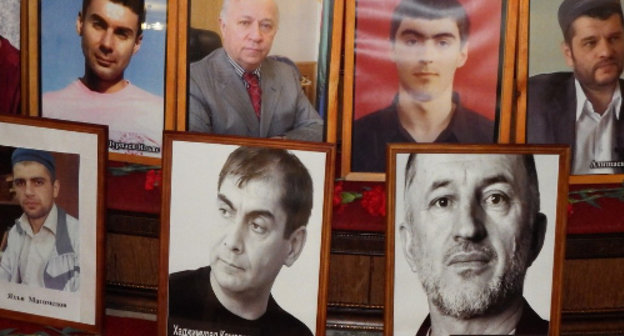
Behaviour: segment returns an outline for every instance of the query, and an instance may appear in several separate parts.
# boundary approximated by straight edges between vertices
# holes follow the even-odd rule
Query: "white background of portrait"
[[[9,40],[12,46],[19,50],[20,49],[20,0],[0,0],[0,35]]]
[[[219,173],[229,154],[240,146],[174,141],[172,149],[170,223],[169,273],[203,267],[209,264],[211,248],[217,238],[212,234],[211,220],[220,216],[217,210],[217,185]],[[325,177],[325,153],[305,151],[291,151],[306,166],[312,177],[314,190],[312,214],[307,226],[307,240],[299,259],[290,267],[283,267],[273,287],[272,294],[280,306],[306,324],[314,334],[316,327],[317,304],[319,281],[321,242],[323,219],[323,201]]]
[[[0,122],[0,143],[4,146],[29,148],[64,153],[79,154],[78,202],[80,230],[80,290],[76,293],[66,292],[11,283],[3,283],[0,287],[0,308],[27,313],[88,324],[95,324],[97,262],[96,258],[97,220],[98,151],[97,136],[94,134],[15,124]],[[27,302],[30,295],[39,299],[57,302],[66,303],[68,307],[60,308]],[[25,297],[25,303],[7,299],[8,293]]]
[[[560,0],[531,0],[529,7],[529,51],[528,74],[531,76],[542,73],[549,73],[559,71],[571,71],[571,68],[567,66],[564,56],[561,50],[561,44],[564,40],[562,32],[558,22],[558,9],[562,1]]]
[[[275,0],[280,12],[280,25],[270,54],[275,55],[285,56],[296,62],[317,62],[318,56],[320,39],[321,21],[322,4],[320,0]]]
[[[558,155],[535,155],[535,159],[541,200],[540,211],[545,214],[548,220],[544,245],[538,257],[527,272],[524,289],[524,296],[535,311],[546,320],[550,320],[550,312],[554,258],[554,251],[558,171]],[[396,159],[395,232],[395,263],[394,304],[394,335],[414,335],[429,312],[426,295],[416,274],[411,271],[404,256],[403,246],[400,240],[398,227],[403,220],[404,208],[404,171],[407,160],[409,154],[398,154]]]

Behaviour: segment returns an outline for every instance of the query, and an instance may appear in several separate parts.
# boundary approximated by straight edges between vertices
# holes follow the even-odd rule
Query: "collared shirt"
[[[575,78],[575,84],[577,101],[576,118],[576,140],[575,151],[572,166],[572,174],[611,174],[616,172],[613,168],[591,168],[592,162],[601,162],[612,161],[616,157],[614,152],[615,144],[615,139],[614,135],[616,121],[620,118],[620,111],[622,100],[619,83],[618,82],[611,100],[606,110],[601,114],[595,112],[592,104],[587,98],[578,80]]]
[[[245,75],[246,70],[243,68],[226,53],[227,58],[229,62],[234,68],[234,69],[237,74],[241,79],[246,88],[248,88],[248,85],[244,78],[244,73]],[[260,65],[259,67],[255,69],[255,70],[251,72],[254,74],[260,79],[261,72],[260,69]]]
[[[20,258],[21,262],[18,267],[22,278],[22,283],[34,286],[44,287],[43,278],[44,269],[55,247],[57,224],[57,207],[53,206],[39,232],[34,234],[25,213],[18,219],[18,223],[27,236],[21,249]]]

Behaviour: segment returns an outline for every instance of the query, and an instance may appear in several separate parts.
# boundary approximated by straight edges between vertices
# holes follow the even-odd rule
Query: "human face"
[[[30,161],[17,162],[13,167],[13,186],[15,190],[17,200],[29,220],[31,224],[43,223],[54,204],[54,200],[58,196],[59,188],[59,180],[51,181],[51,177],[46,167],[38,162]]]
[[[236,183],[239,177],[230,175],[224,179],[218,194],[217,205],[220,215],[215,228],[219,237],[212,249],[211,258],[212,276],[221,291],[236,294],[255,296],[268,294],[276,277],[284,264],[290,266],[297,257],[293,255],[297,242],[292,238],[306,228],[297,229],[289,238],[284,238],[287,216],[281,205],[281,188],[274,187],[279,183],[276,178],[249,180],[240,189]]]
[[[278,10],[276,4],[271,0],[231,0],[224,16],[220,18],[220,25],[222,36],[224,49],[231,58],[247,71],[252,71],[259,67],[270,51],[278,26]]]
[[[459,29],[456,22],[450,18],[430,20],[419,18],[405,18],[400,24],[396,34],[392,49],[392,58],[396,65],[399,78],[399,91],[408,94],[419,101],[426,102],[442,96],[448,96],[452,95],[453,82],[456,69],[464,65],[467,58],[467,44],[460,41]]]
[[[109,0],[93,0],[85,12],[79,15],[76,24],[77,32],[82,38],[82,48],[84,56],[87,75],[93,74],[99,81],[117,83],[123,80],[124,71],[133,56],[140,48],[142,36],[138,34],[139,17],[129,8]]]
[[[574,32],[570,45],[563,43],[563,49],[567,64],[573,68],[576,77],[583,86],[595,90],[602,88],[614,88],[623,69],[624,53],[624,32],[619,15],[613,14],[606,20],[582,16],[576,19],[571,25]]]
[[[481,315],[504,307],[513,299],[521,295],[525,272],[530,263],[532,230],[528,212],[529,202],[528,178],[521,156],[505,155],[467,155],[419,154],[415,161],[416,172],[413,181],[405,193],[406,213],[405,223],[400,226],[400,233],[406,257],[412,270],[418,274],[430,301],[442,314],[464,319]]]

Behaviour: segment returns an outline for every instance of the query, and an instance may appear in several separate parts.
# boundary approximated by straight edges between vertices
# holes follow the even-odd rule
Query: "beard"
[[[519,244],[520,249],[515,252],[510,263],[506,265],[501,275],[494,276],[484,287],[471,281],[471,270],[462,274],[464,281],[459,287],[448,283],[439,272],[435,272],[430,258],[425,251],[419,248],[419,254],[417,270],[420,280],[429,299],[443,315],[449,316],[464,320],[500,311],[508,306],[509,302],[514,298],[521,295],[528,262],[528,251],[529,243],[526,238]],[[487,255],[492,259],[499,259],[496,253],[491,247],[469,242],[463,242],[448,250],[444,259],[459,251],[479,251]]]

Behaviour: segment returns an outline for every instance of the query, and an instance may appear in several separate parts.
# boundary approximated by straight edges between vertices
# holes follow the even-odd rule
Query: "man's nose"
[[[453,222],[454,229],[454,233],[453,233],[455,240],[460,240],[481,241],[487,234],[487,232],[484,224],[484,220],[486,215],[482,208],[479,205],[472,202],[467,202],[464,204],[460,205],[457,217],[454,224]]]
[[[244,250],[243,235],[244,237],[244,225],[237,220],[236,223],[231,223],[230,226],[226,232],[225,237],[223,241],[224,246],[231,251],[235,253],[242,253]]]
[[[255,22],[251,24],[249,35],[252,40],[257,41],[261,41],[263,38],[263,33],[261,29],[260,22]]]
[[[24,190],[26,195],[30,195],[34,194],[34,188],[33,183],[29,182],[26,182],[24,188]]]
[[[598,52],[600,57],[607,58],[613,56],[614,52],[614,47],[613,42],[610,42],[607,38],[603,38],[599,40],[598,45]]]
[[[114,43],[114,32],[110,29],[108,29],[103,32],[101,37],[100,44],[101,49],[108,51],[113,49]]]
[[[420,48],[419,53],[419,62],[428,64],[432,62],[435,57],[436,50],[432,40],[426,40],[422,45]]]

